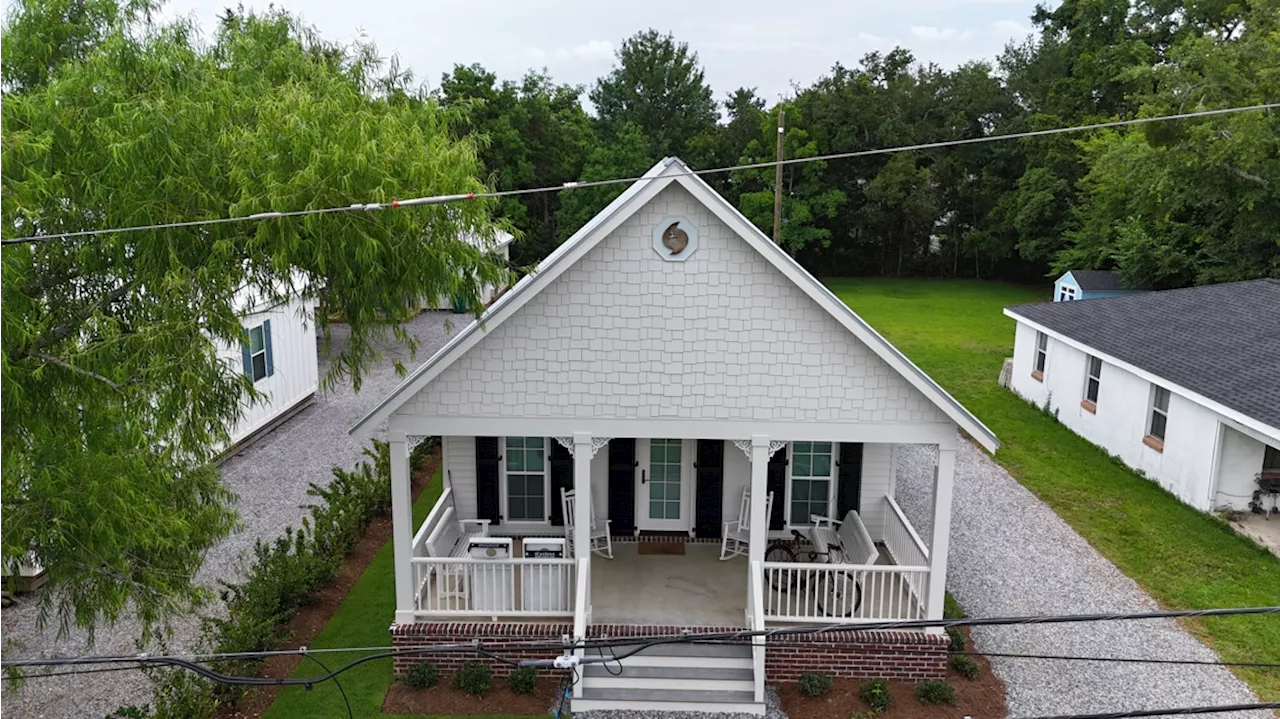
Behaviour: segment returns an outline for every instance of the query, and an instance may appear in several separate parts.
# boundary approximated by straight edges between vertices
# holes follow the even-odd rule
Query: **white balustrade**
[[[886,501],[884,543],[896,565],[929,566],[929,551],[900,508],[891,496],[885,496]]]
[[[929,566],[862,565],[786,562],[764,562],[763,598],[765,618],[776,621],[855,624],[878,621],[919,619],[924,617],[924,607],[921,600],[927,587]]]
[[[516,558],[504,559],[439,558],[415,557],[412,561],[416,584],[419,588],[416,614],[427,616],[543,617],[574,616],[575,581],[577,572],[574,559]]]

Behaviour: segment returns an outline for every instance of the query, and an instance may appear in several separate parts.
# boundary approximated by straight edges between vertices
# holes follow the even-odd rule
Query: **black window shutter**
[[[498,437],[476,437],[477,507],[478,518],[489,520],[494,526],[501,523],[500,500],[499,465],[501,458]]]
[[[697,443],[696,466],[696,536],[703,538],[719,538],[722,532],[723,468],[725,445],[723,440],[709,440],[699,439]]]
[[[849,510],[860,511],[862,462],[863,448],[863,443],[839,443],[838,467],[837,510],[836,518],[842,520]]]
[[[561,489],[569,491],[574,489],[574,459],[572,454],[562,445],[554,439],[549,439],[550,445],[550,479],[551,495],[549,499],[551,503],[551,525],[556,526],[563,526],[565,522],[561,497]]]
[[[773,502],[769,530],[781,530],[785,527],[786,503],[787,449],[785,445],[770,458],[767,471],[767,490],[773,493]]]
[[[609,443],[609,471],[608,500],[610,527],[612,533],[616,535],[630,535],[634,533],[635,525],[635,496],[636,440],[632,438],[614,438]]]

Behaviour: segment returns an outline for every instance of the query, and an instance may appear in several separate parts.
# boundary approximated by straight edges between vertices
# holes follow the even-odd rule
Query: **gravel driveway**
[[[222,465],[224,482],[237,494],[243,528],[211,549],[197,578],[212,587],[218,579],[236,578],[243,557],[257,540],[278,537],[286,525],[297,526],[310,499],[305,493],[310,483],[327,484],[333,466],[352,466],[360,460],[369,438],[348,437],[347,431],[400,381],[393,368],[398,359],[411,369],[407,352],[392,342],[384,347],[384,356],[368,374],[358,395],[346,383],[316,397],[315,403]],[[35,678],[15,692],[4,689],[3,704],[6,717],[100,717],[122,705],[146,703],[150,697],[149,682],[137,671],[66,677]],[[24,594],[15,605],[2,610],[4,657],[135,653],[139,627],[132,617],[99,632],[95,646],[87,647],[85,634],[76,631],[66,640],[56,641],[56,625],[41,632],[36,628],[37,608],[33,597]],[[460,329],[467,318],[444,312],[424,312],[406,325],[409,332],[421,341],[416,361],[424,360],[446,341],[452,329]],[[193,616],[175,621],[175,633],[169,641],[169,651],[185,651],[198,636],[200,622]],[[346,339],[345,326],[333,326],[335,353]],[[322,359],[321,377],[327,370]]]
[[[1140,612],[1159,609],[1156,602],[981,450],[964,441],[958,453],[947,583],[950,591],[971,616]],[[1257,702],[1249,689],[1225,668],[1187,665],[1157,665],[991,658],[993,669],[1006,685],[1010,717],[1021,717]],[[1218,656],[1170,619],[1031,626],[974,628],[973,637],[979,651],[1087,656],[1217,660]],[[896,498],[922,537],[930,536],[934,447],[908,444],[898,448]],[[1212,716],[1257,719],[1275,719],[1270,713],[1258,711]]]

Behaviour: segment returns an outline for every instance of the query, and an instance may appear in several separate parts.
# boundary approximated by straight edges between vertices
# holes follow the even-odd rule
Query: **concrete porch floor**
[[[1246,513],[1238,520],[1229,523],[1238,532],[1250,538],[1280,557],[1280,515],[1265,515],[1250,513]]]
[[[720,562],[718,544],[686,543],[684,555],[640,555],[637,542],[614,543],[614,560],[592,555],[591,577],[593,624],[625,624],[738,627],[745,625],[745,616],[748,564],[744,556]]]

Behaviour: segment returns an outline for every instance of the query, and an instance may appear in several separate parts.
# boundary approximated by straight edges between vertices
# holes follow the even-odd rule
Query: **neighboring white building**
[[[856,627],[875,621],[942,618],[956,452],[963,432],[992,452],[999,443],[987,428],[677,159],[669,158],[657,164],[414,372],[351,431],[368,432],[389,425],[396,579],[396,612],[390,619],[395,644],[619,637],[828,622]],[[844,677],[939,678],[945,674],[947,637],[938,631],[834,632],[814,639],[824,647],[691,645],[652,648],[621,661],[622,672],[597,664],[583,667],[571,710],[616,709],[762,712],[765,678],[795,680],[807,666]],[[894,501],[895,444],[927,443],[938,447],[930,542],[923,541]],[[412,522],[408,458],[412,438],[443,436],[444,493],[422,525]],[[790,538],[793,529],[828,548],[814,515],[844,519],[837,550],[785,561],[765,552],[770,538]],[[523,555],[537,536],[571,539],[564,558]],[[645,545],[674,543],[680,550],[646,552]],[[439,658],[446,666],[474,658],[455,654]],[[549,660],[557,650],[531,655]]]
[[[1147,476],[1190,505],[1206,511],[1222,508],[1247,509],[1263,472],[1280,474],[1280,279],[1264,279],[1077,302],[1038,303],[1007,308],[1004,313],[1017,322],[1010,387],[1019,395],[1038,406],[1049,404],[1061,423]]]
[[[510,257],[510,246],[515,238],[511,233],[497,229],[492,242],[488,242],[475,233],[464,235],[463,240],[475,247],[488,250],[493,256],[494,260],[506,267]],[[451,309],[457,313],[465,313],[466,307],[457,307],[452,297],[443,296],[424,303],[424,309]],[[488,305],[496,297],[498,289],[495,285],[486,284],[481,287],[480,298],[482,305]]]
[[[242,417],[229,430],[231,446],[236,445],[288,417],[312,399],[318,388],[318,359],[314,315],[317,303],[312,299],[296,298],[285,304],[274,304],[256,301],[246,293],[236,300],[243,308],[241,312],[242,323],[251,341],[241,347],[219,342],[219,356],[251,380],[258,391],[266,395],[266,400],[251,404],[246,396]]]

